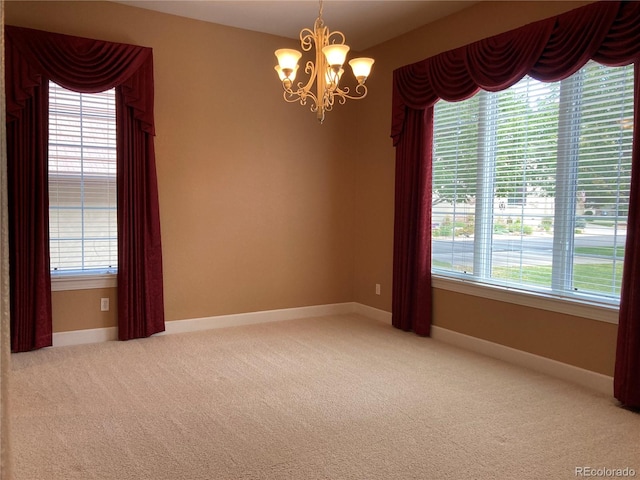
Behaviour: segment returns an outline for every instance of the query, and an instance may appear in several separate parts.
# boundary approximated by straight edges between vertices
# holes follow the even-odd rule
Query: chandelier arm
[[[341,100],[340,103],[343,104],[345,103],[346,99],[351,99],[355,100],[364,98],[368,92],[366,85],[357,85],[355,88],[355,92],[359,95],[354,95],[349,93],[350,91],[348,87],[343,89],[338,88],[333,92],[335,97],[337,96],[345,100]]]
[[[326,44],[335,44],[344,45],[346,41],[346,37],[345,36],[342,32],[338,31],[329,32],[326,38]],[[338,38],[337,42],[336,40],[331,41],[333,37],[337,37]]]
[[[301,48],[305,51],[310,51],[314,44],[315,35],[314,31],[309,28],[303,28],[300,33],[300,38]]]
[[[316,64],[311,61],[307,61],[305,68],[305,73],[309,75],[309,78],[304,86],[302,86],[302,82],[298,82],[298,88],[297,92],[305,91],[310,93],[312,87],[315,80],[316,80],[317,74]]]
[[[315,112],[314,105],[316,109],[319,101],[316,96],[312,91],[306,90],[299,88],[295,91],[290,88],[285,88],[283,93],[283,97],[286,102],[290,103],[294,103],[298,102],[302,105],[306,105],[309,98],[312,102],[311,108]]]

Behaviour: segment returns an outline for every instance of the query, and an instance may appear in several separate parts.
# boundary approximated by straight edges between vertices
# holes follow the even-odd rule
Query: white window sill
[[[560,299],[538,293],[528,293],[495,286],[483,285],[472,282],[432,275],[432,287],[494,300],[576,316],[616,324],[618,323],[619,307],[612,306],[571,299]]]
[[[51,275],[51,290],[54,291],[79,290],[89,289],[112,288],[117,287],[117,274],[101,274],[97,275]]]

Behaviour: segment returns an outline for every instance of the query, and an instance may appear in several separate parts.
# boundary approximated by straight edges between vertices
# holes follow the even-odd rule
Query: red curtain
[[[140,129],[137,123],[129,113],[126,106],[126,93],[121,90],[117,91],[117,104],[118,110],[117,125],[118,163],[118,315],[119,324],[118,335],[120,340],[146,337],[164,330],[163,283],[158,195],[153,137]]]
[[[47,121],[48,89],[35,85],[30,85],[31,97],[24,100],[25,108],[19,121],[7,123],[7,151],[8,199],[10,286],[10,315],[11,347],[13,351],[25,351],[52,345],[51,306],[51,290],[49,256],[49,247],[47,151]],[[34,131],[33,126],[42,124],[43,117],[45,126],[44,130]],[[9,58],[7,54],[7,67]]]
[[[431,295],[430,290],[419,294],[405,289],[428,288],[430,284],[423,257],[431,255],[430,235],[424,228],[430,225],[430,208],[425,211],[431,196],[431,178],[410,182],[403,178],[403,172],[412,171],[430,175],[431,168],[422,164],[432,162],[432,126],[426,120],[424,129],[416,128],[415,118],[433,118],[433,106],[437,100],[458,101],[472,97],[479,89],[498,91],[510,87],[527,74],[542,81],[558,81],[572,75],[591,59],[610,66],[621,66],[636,62],[636,101],[635,105],[636,127],[640,108],[638,62],[640,58],[640,2],[614,2],[602,1],[447,52],[394,70],[391,133],[396,149],[396,170],[402,175],[396,182],[396,225],[394,242],[393,325],[421,333],[428,332],[431,321],[430,303],[423,300],[422,295]],[[631,199],[636,202],[629,210],[627,240],[621,301],[615,379],[615,396],[625,405],[640,406],[640,293],[633,280],[640,277],[640,246],[633,240],[640,232],[640,214],[637,203],[640,199],[640,168],[639,131],[634,129],[634,142]],[[427,242],[416,255],[416,244]],[[409,222],[406,217],[418,216]]]
[[[432,306],[431,289],[431,208],[432,204],[431,187],[431,162],[428,156],[432,150],[433,108],[423,110],[411,110],[407,112],[405,128],[410,134],[403,135],[398,142],[395,181],[394,257],[393,261],[392,322],[395,327],[407,331],[413,330],[417,335],[430,336],[430,314]]]
[[[640,187],[640,141],[638,131],[640,123],[640,61],[634,64],[635,82],[634,99],[635,103],[634,120],[634,141],[632,149],[632,172],[625,256],[617,341],[616,359],[614,377],[614,396],[625,404],[636,408],[640,408]]]
[[[5,45],[8,163],[9,180],[10,238],[11,320],[12,350],[24,351],[51,345],[51,315],[48,216],[47,147],[48,131],[48,80],[53,81],[68,89],[84,93],[94,93],[115,87],[117,94],[117,122],[119,135],[117,149],[118,228],[119,257],[118,274],[118,307],[119,338],[126,339],[146,336],[164,330],[164,317],[160,233],[153,142],[154,131],[152,50],[148,48],[70,36],[11,26],[5,26]],[[153,303],[146,297],[151,291]],[[129,250],[121,253],[121,245]]]

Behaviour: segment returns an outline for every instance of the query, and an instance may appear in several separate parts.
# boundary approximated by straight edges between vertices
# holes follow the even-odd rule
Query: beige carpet
[[[13,355],[11,383],[12,444],[15,480],[100,479],[172,480],[265,479],[575,479],[577,466],[593,474],[604,469],[632,468],[640,478],[640,415],[619,408],[613,399],[567,383],[407,333],[363,317],[346,315],[214,330],[131,341],[57,348]]]

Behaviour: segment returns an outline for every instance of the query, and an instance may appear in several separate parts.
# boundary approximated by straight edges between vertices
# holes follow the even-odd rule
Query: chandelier
[[[279,63],[275,68],[282,82],[284,100],[290,103],[300,102],[304,106],[310,101],[310,110],[315,113],[320,124],[324,121],[325,113],[332,110],[336,101],[341,104],[345,103],[347,99],[361,99],[367,95],[367,88],[365,82],[370,73],[374,60],[370,58],[355,58],[348,62],[358,83],[352,93],[349,87],[341,87],[339,83],[344,72],[343,65],[350,47],[345,44],[345,37],[343,33],[338,31],[330,32],[324,24],[322,17],[323,6],[320,0],[319,15],[314,24],[313,30],[304,27],[300,33],[301,49],[307,53],[315,46],[315,65],[310,59],[306,64],[304,72],[309,76],[307,83],[299,82],[294,86],[294,82],[302,53],[293,49],[281,49],[274,51]],[[316,86],[315,94],[312,89],[315,82]]]

